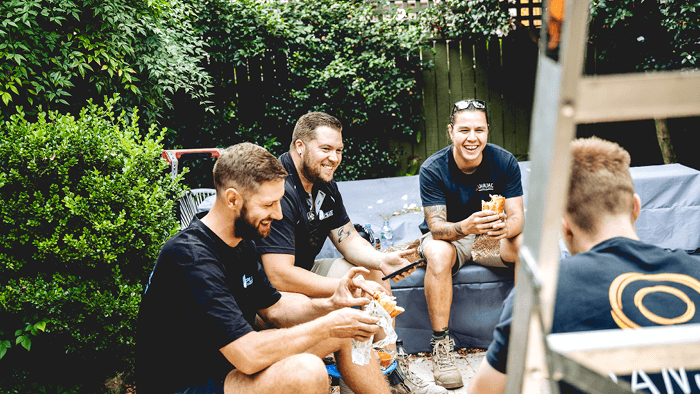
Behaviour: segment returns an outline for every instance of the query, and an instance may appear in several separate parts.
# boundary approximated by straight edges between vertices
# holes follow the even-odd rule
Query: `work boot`
[[[462,377],[456,365],[456,361],[454,351],[454,340],[450,339],[449,335],[441,339],[431,338],[431,344],[433,348],[432,355],[432,361],[433,373],[435,384],[442,386],[449,389],[453,389],[463,387]]]
[[[449,392],[444,388],[425,381],[410,371],[407,357],[397,356],[397,366],[394,372],[399,377],[399,382],[389,387],[392,394],[446,394]]]

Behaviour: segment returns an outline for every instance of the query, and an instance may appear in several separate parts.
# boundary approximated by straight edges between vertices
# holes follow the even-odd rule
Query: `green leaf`
[[[37,323],[33,326],[38,330],[45,331],[45,330],[47,323],[46,321],[42,321]]]
[[[24,335],[18,338],[18,343],[20,342],[19,340],[21,337],[21,345],[28,351],[30,351],[31,345],[31,340],[28,336],[24,336]]]
[[[2,359],[6,353],[9,348],[11,347],[11,343],[9,341],[5,340],[0,342],[0,359]]]

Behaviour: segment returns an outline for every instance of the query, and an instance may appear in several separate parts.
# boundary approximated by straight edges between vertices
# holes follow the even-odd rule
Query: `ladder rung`
[[[577,123],[592,123],[610,121],[618,121],[639,119],[666,118],[700,115],[700,71],[676,71],[585,77],[578,82],[577,98],[574,102],[574,118]]]
[[[700,370],[700,324],[686,324],[673,326],[620,330],[622,329],[551,334],[546,337],[550,350],[564,355],[601,374],[614,373],[620,375],[630,374],[634,370],[643,370],[648,373],[659,372],[663,368],[672,368],[677,369],[682,366],[687,370]]]

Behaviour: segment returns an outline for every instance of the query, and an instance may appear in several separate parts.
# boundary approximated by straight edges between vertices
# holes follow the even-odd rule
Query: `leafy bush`
[[[0,144],[0,333],[0,378],[6,391],[33,392],[30,384],[74,386],[82,382],[87,392],[96,392],[96,387],[118,371],[131,371],[134,358],[135,323],[143,285],[165,239],[179,228],[173,213],[173,196],[182,192],[179,179],[172,180],[160,158],[162,134],[151,127],[146,136],[140,136],[137,116],[115,116],[112,110],[117,100],[116,96],[102,107],[89,102],[78,117],[51,112],[39,112],[37,122],[28,122],[21,109],[1,125]]]
[[[284,4],[246,0],[233,2],[216,0],[202,5],[196,13],[200,19],[193,24],[208,45],[209,60],[204,66],[215,86],[211,90],[214,113],[205,113],[186,96],[178,95],[173,110],[166,114],[161,124],[170,129],[167,146],[180,147],[226,146],[244,140],[264,145],[278,155],[288,149],[294,125],[300,116],[311,111],[323,111],[338,117],[344,125],[344,139],[348,146],[336,179],[359,179],[377,176],[393,176],[396,170],[396,158],[388,147],[388,139],[416,133],[420,120],[421,90],[415,77],[421,69],[420,50],[427,42],[418,24],[407,19],[389,18],[378,20],[371,2],[360,0],[329,0],[295,1]],[[362,165],[364,151],[383,152],[372,157],[373,166]],[[261,81],[255,70],[263,68],[265,78]]]
[[[492,37],[501,37],[506,35],[515,28],[515,23],[499,0],[447,0],[432,5],[424,12],[420,16],[422,26],[435,36],[441,38],[451,38],[471,40],[477,40]]]
[[[646,70],[670,70],[700,67],[700,0],[676,0],[657,1],[649,0],[623,0],[617,1],[602,0],[591,3],[590,44],[596,48],[596,62],[588,72],[599,74],[622,73]]]
[[[28,115],[33,115],[36,107],[78,112],[86,99],[119,92],[123,98],[120,104],[127,108],[138,103],[144,111],[149,121],[153,121],[164,107],[170,105],[170,97],[176,90],[184,91],[198,103],[206,103],[208,75],[201,70],[199,63],[204,56],[202,39],[194,34],[191,24],[193,10],[190,3],[178,0],[154,1],[126,0],[122,1],[62,0],[9,0],[0,3],[0,53],[0,110],[9,110],[12,106],[21,105],[27,108]]]

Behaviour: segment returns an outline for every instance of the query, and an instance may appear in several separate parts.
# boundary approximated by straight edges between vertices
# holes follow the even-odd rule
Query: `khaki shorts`
[[[347,260],[341,257],[342,258],[326,258],[315,260],[311,272],[312,272],[325,277],[336,278],[340,278],[346,274],[349,270],[355,266],[347,261]]]
[[[452,266],[452,271],[453,277],[459,270],[459,269],[467,263],[477,264],[482,266],[491,267],[512,267],[515,265],[511,263],[506,263],[498,256],[485,258],[476,260],[477,261],[472,260],[472,250],[476,237],[473,233],[459,240],[451,242],[456,251],[457,259],[456,263]],[[424,257],[423,252],[423,248],[427,243],[435,241],[429,231],[421,237],[418,252],[421,257]]]
[[[452,275],[454,276],[459,270],[463,266],[468,262],[472,261],[471,251],[475,238],[475,234],[470,234],[463,238],[456,241],[451,242],[456,251],[456,262],[452,267]],[[423,248],[427,243],[435,241],[432,236],[431,232],[427,232],[421,237],[418,249],[418,253],[421,257],[425,257],[423,254]]]

